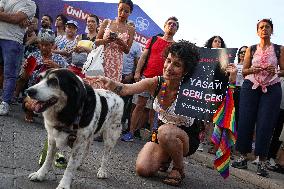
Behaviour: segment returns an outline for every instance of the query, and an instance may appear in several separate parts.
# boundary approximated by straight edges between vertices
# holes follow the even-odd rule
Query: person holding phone
[[[130,0],[120,0],[118,4],[118,17],[114,20],[105,19],[102,23],[95,42],[96,46],[104,45],[104,70],[105,76],[115,80],[115,81],[120,82],[122,78],[123,54],[123,53],[128,54],[132,45],[134,37],[135,29],[127,24],[128,17],[132,13],[133,9],[133,2]]]

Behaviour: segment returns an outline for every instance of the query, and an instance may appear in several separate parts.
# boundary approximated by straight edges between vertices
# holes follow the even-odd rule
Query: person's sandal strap
[[[174,186],[180,186],[181,183],[183,178],[185,177],[185,175],[181,169],[173,168],[171,172],[170,171],[169,175],[162,181],[166,184]],[[173,175],[172,175],[174,170],[175,174]]]

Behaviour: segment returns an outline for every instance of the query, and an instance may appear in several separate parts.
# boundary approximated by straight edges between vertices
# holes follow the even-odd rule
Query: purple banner
[[[50,15],[54,20],[58,14],[64,14],[70,19],[76,20],[79,24],[78,33],[85,33],[86,24],[85,20],[88,14],[96,14],[100,19],[100,23],[104,19],[108,18],[111,19],[115,19],[117,16],[117,8],[118,4],[116,3],[93,2],[81,1],[74,1],[52,0],[34,0],[38,6],[40,19],[44,14]],[[136,29],[135,40],[140,43],[141,43],[144,48],[146,42],[149,37],[156,35],[159,33],[163,33],[163,30],[141,9],[138,5],[134,5],[133,13],[129,16],[129,20],[135,21]]]

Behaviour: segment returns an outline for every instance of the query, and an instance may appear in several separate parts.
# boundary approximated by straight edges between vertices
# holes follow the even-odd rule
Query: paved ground
[[[9,116],[0,117],[0,189],[47,189],[56,188],[63,173],[63,170],[55,169],[49,173],[48,177],[45,181],[36,183],[28,180],[28,174],[38,169],[37,163],[39,154],[41,150],[46,134],[40,117],[36,118],[36,122],[32,124],[25,123],[23,120],[23,114],[21,110],[20,105],[12,106],[12,110]],[[101,156],[102,147],[102,143],[95,142],[91,147],[92,154],[90,154],[85,162],[79,169],[72,185],[72,189],[102,189],[111,188],[115,189],[120,188],[138,189],[163,188],[174,188],[160,182],[165,175],[159,173],[156,177],[147,179],[136,176],[134,169],[135,159],[139,150],[143,146],[144,142],[136,139],[134,143],[129,143],[119,142],[116,146],[109,164],[109,178],[102,180],[96,178],[96,174],[98,169]],[[196,189],[211,188],[213,189],[248,188],[254,189],[259,188],[275,188],[280,187],[284,188],[284,179],[283,175],[272,174],[273,179],[263,179],[256,176],[255,173],[248,171],[243,171],[244,173],[232,170],[232,175],[228,179],[224,180],[216,171],[212,169],[212,164],[213,156],[209,156],[206,152],[201,153],[197,153],[190,158],[185,159],[186,164],[185,169],[186,177],[181,188],[192,188]],[[263,182],[255,182],[255,180],[262,180]]]

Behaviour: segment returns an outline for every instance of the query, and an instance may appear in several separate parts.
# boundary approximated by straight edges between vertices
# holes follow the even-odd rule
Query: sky
[[[132,0],[134,4],[138,5],[141,8],[163,29],[163,25],[166,19],[171,16],[175,16],[179,19],[180,27],[174,38],[176,40],[185,39],[195,43],[199,46],[204,46],[205,42],[211,37],[215,35],[220,35],[224,40],[227,46],[233,48],[237,48],[245,45],[249,46],[258,43],[259,39],[256,33],[256,25],[258,21],[263,18],[271,18],[274,25],[274,33],[271,38],[271,42],[284,45],[284,16],[283,12],[284,8],[284,0],[202,0]],[[120,0],[88,0],[90,1],[116,3]]]

